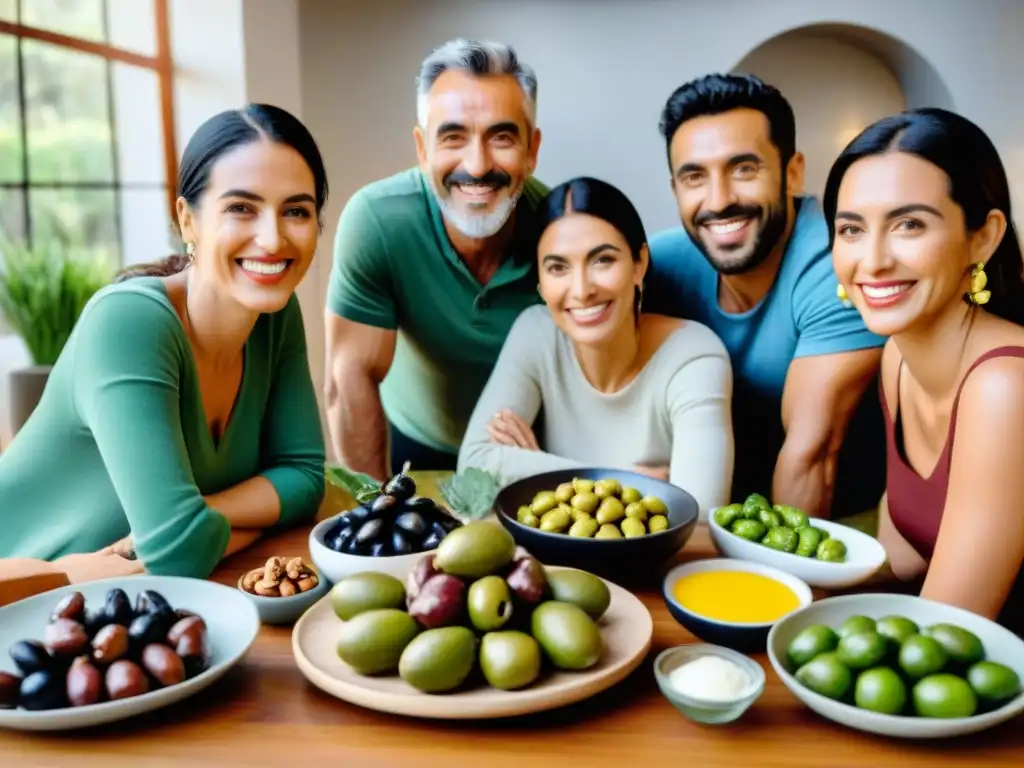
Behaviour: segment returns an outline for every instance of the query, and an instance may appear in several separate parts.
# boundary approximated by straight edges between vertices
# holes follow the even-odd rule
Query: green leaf
[[[471,466],[464,471],[438,483],[439,489],[445,500],[453,512],[469,519],[481,519],[491,513],[495,499],[503,484],[500,478],[484,470]]]
[[[325,463],[325,476],[328,482],[342,489],[351,495],[361,504],[371,500],[381,493],[381,483],[367,474],[353,471],[341,465],[334,465]]]

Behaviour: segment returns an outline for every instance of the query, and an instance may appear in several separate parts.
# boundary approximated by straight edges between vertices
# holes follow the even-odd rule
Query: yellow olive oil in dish
[[[736,623],[767,623],[775,621],[800,607],[799,598],[789,587],[769,577],[759,574],[740,571],[710,571],[690,574],[679,579],[673,587],[673,596],[683,608],[695,614],[712,620]]]

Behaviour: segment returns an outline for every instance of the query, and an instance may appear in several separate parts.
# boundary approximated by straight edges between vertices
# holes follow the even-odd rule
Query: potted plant
[[[16,433],[30,416],[43,392],[50,371],[60,355],[85,305],[97,291],[111,281],[113,274],[109,260],[101,253],[71,246],[68,241],[57,238],[37,241],[29,247],[0,236],[0,312],[7,326],[22,339],[28,349],[32,365],[10,372],[11,433]]]

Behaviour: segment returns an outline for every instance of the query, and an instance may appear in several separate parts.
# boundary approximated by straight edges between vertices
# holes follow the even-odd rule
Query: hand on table
[[[145,570],[140,561],[127,559],[114,552],[102,550],[94,553],[72,554],[53,560],[53,565],[65,573],[72,584],[80,583],[115,577],[143,574]]]
[[[506,409],[496,414],[492,418],[487,427],[492,442],[508,446],[537,451],[540,449],[531,426],[517,414],[510,410]]]

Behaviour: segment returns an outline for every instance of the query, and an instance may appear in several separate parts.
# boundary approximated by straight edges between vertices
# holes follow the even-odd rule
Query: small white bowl
[[[656,657],[654,664],[655,677],[660,690],[667,700],[689,719],[702,724],[713,725],[729,723],[738,720],[763,693],[766,680],[764,670],[758,662],[729,648],[706,644],[693,644],[667,648]],[[733,699],[715,700],[692,698],[675,689],[671,682],[671,674],[676,668],[703,656],[718,656],[738,665],[749,678],[749,685]]]
[[[241,585],[247,573],[241,574],[236,585],[256,606],[261,620],[264,624],[285,624],[294,622],[328,592],[329,586],[321,574],[319,568],[314,567],[318,580],[317,585],[307,591],[288,596],[263,596],[246,591]]]
[[[375,571],[389,574],[403,581],[418,561],[426,555],[437,553],[435,549],[404,555],[365,556],[336,552],[326,545],[326,535],[346,512],[342,512],[317,524],[310,533],[308,542],[311,559],[321,575],[332,583],[336,583],[346,577],[358,572]]]
[[[843,589],[863,583],[872,577],[886,563],[887,553],[878,540],[854,528],[827,520],[811,518],[811,525],[822,529],[831,537],[843,542],[847,550],[846,561],[841,563],[823,561],[773,549],[760,543],[747,540],[724,528],[716,522],[713,511],[708,520],[711,537],[717,549],[725,557],[752,561],[770,566],[794,575],[811,586],[827,589]]]
[[[1024,680],[1024,641],[1002,626],[968,611],[911,595],[876,593],[866,593],[825,598],[789,614],[774,625],[768,635],[767,650],[771,665],[790,692],[811,709],[823,717],[854,729],[891,737],[910,739],[948,738],[975,733],[1002,723],[1024,712],[1024,693],[995,710],[964,718],[939,719],[875,713],[819,695],[799,683],[786,662],[788,646],[799,632],[810,625],[823,624],[835,628],[854,615],[862,615],[876,620],[888,615],[902,615],[924,628],[941,622],[956,625],[975,634],[983,643],[987,659],[1009,666]]]

